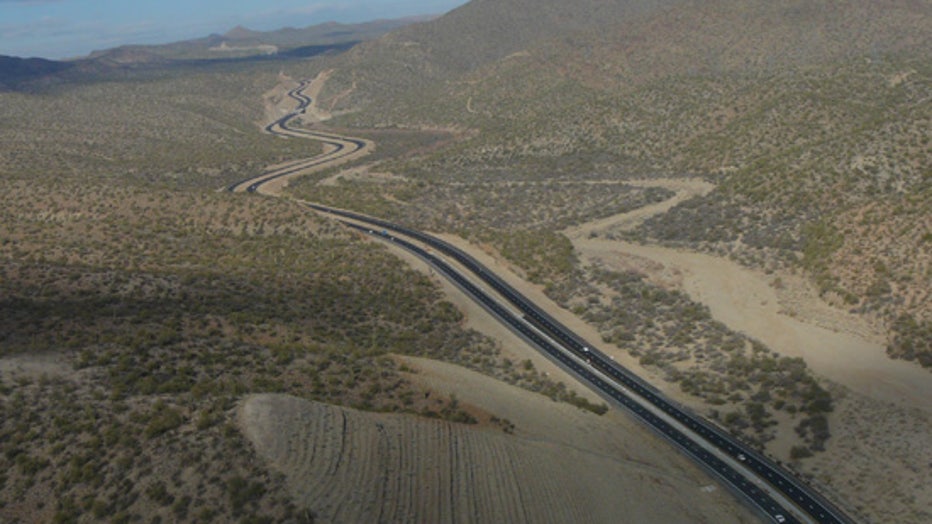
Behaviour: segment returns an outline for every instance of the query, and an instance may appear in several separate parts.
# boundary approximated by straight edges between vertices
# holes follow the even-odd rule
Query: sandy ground
[[[71,376],[77,374],[72,366],[66,362],[60,353],[23,354],[4,357],[0,357],[0,379],[11,382],[21,378],[32,380],[41,379],[45,377],[54,378]]]
[[[294,499],[314,510],[321,522],[618,522],[621,515],[625,522],[754,522],[754,516],[684,458],[632,421],[617,413],[599,417],[456,366],[423,359],[405,359],[417,372],[409,377],[442,393],[454,393],[464,403],[496,412],[516,425],[513,436],[496,429],[450,423],[411,416],[363,413],[280,395],[254,395],[241,404],[238,414],[240,425],[261,456],[287,477]]]
[[[317,184],[321,186],[336,186],[343,182],[362,182],[375,184],[393,182],[408,182],[407,178],[389,173],[375,172],[370,170],[374,165],[362,165],[364,166],[353,167],[339,172],[331,176],[320,180]]]
[[[676,285],[696,301],[708,306],[713,317],[729,327],[759,340],[779,354],[803,358],[816,373],[875,399],[932,411],[932,376],[926,371],[912,363],[888,358],[882,344],[873,337],[867,338],[845,331],[834,331],[809,322],[809,316],[794,316],[781,305],[777,292],[772,285],[774,277],[745,268],[725,258],[653,246],[645,246],[615,241],[576,238],[573,242],[584,263],[597,263],[614,270],[623,270],[630,266],[630,257],[646,259],[656,264],[648,274]],[[859,321],[852,316],[850,323],[857,325]]]
[[[685,179],[658,179],[625,181],[626,185],[638,187],[658,187],[668,189],[676,192],[673,197],[658,203],[642,207],[629,212],[608,217],[570,228],[563,232],[570,238],[586,238],[591,233],[595,233],[608,229],[632,229],[636,227],[649,217],[667,212],[676,205],[692,197],[705,195],[714,189],[714,185],[703,180],[683,178]]]
[[[302,118],[304,120],[314,122],[320,122],[332,118],[332,115],[321,107],[318,103],[319,96],[322,89],[327,81],[332,76],[333,70],[331,69],[320,72],[311,82],[305,91],[305,95],[311,98],[311,102]]]
[[[837,501],[847,501],[863,519],[875,522],[932,523],[932,400],[932,376],[915,364],[887,358],[883,345],[883,333],[863,318],[838,309],[822,301],[806,278],[796,274],[778,273],[769,275],[740,266],[729,259],[681,250],[589,238],[589,232],[635,227],[651,214],[667,212],[666,202],[636,212],[590,223],[566,231],[583,263],[598,264],[615,270],[637,270],[659,285],[687,292],[691,298],[708,306],[713,317],[735,330],[758,339],[780,354],[802,357],[817,374],[834,381],[835,411],[830,418],[832,435],[826,450],[796,466],[811,475],[819,489]],[[663,186],[678,192],[674,200],[683,200],[703,189],[688,180],[678,189],[676,181],[665,181]],[[787,457],[789,445],[779,439],[768,444],[768,449]]]
[[[813,475],[815,483],[822,493],[837,501],[845,500],[859,512],[860,520],[866,522],[912,524],[926,524],[932,521],[932,416],[926,411],[896,407],[853,392],[836,395],[835,409],[830,418],[832,436],[827,443],[827,449],[804,461],[798,468]]]
[[[299,83],[291,77],[280,72],[278,79],[278,84],[263,94],[263,99],[264,117],[256,123],[261,129],[293,110],[294,102],[288,95],[289,91],[297,87]]]
[[[836,309],[822,302],[802,278],[791,275],[769,275],[743,267],[725,258],[687,251],[594,238],[589,234],[611,228],[631,229],[651,215],[663,213],[685,199],[711,191],[713,185],[693,179],[636,182],[643,186],[654,185],[674,190],[677,196],[661,203],[579,226],[566,231],[583,263],[595,263],[614,270],[638,269],[656,282],[685,291],[694,300],[708,306],[713,317],[732,329],[756,338],[780,354],[803,358],[815,372],[876,400],[932,411],[932,375],[912,363],[887,358],[880,333],[863,319]],[[774,282],[780,276],[781,290],[775,289]]]

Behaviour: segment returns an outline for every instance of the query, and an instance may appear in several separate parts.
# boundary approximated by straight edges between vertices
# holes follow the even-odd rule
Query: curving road
[[[789,523],[807,521],[832,524],[853,522],[841,510],[783,468],[710,422],[668,399],[648,383],[616,362],[548,314],[468,254],[437,238],[415,230],[372,217],[310,203],[303,203],[310,209],[340,217],[344,225],[393,243],[412,252],[432,265],[505,324],[604,397],[625,408],[696,461],[775,523]],[[307,83],[288,93],[298,102],[298,109],[266,127],[267,132],[287,136],[298,136],[321,141],[335,148],[316,157],[294,162],[260,176],[231,185],[227,190],[256,192],[264,184],[282,177],[293,175],[311,167],[339,161],[368,147],[363,140],[288,128],[288,122],[303,113],[312,100],[302,93]],[[517,314],[487,293],[454,267],[422,246],[427,246],[452,259],[479,279],[520,313]]]
[[[263,129],[270,134],[285,137],[297,137],[310,139],[318,141],[329,147],[329,151],[317,156],[291,162],[257,177],[252,177],[227,186],[226,190],[232,192],[257,192],[264,185],[270,182],[300,174],[311,168],[326,165],[333,165],[342,161],[349,160],[352,155],[363,152],[370,145],[364,140],[319,132],[289,128],[287,123],[303,114],[311,103],[311,99],[302,93],[307,87],[310,82],[304,81],[296,88],[290,91],[288,95],[299,103],[296,109],[268,125]]]

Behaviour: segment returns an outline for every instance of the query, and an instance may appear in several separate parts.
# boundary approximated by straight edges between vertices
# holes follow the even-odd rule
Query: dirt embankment
[[[477,427],[409,416],[365,413],[280,395],[256,395],[241,403],[238,422],[259,453],[275,469],[286,475],[294,500],[312,510],[320,522],[406,521],[410,522],[617,522],[620,514],[629,522],[754,522],[755,518],[692,464],[626,416],[616,413],[600,417],[452,365],[422,359],[404,358],[407,364],[418,371],[410,378],[485,411],[493,409],[516,426],[513,435],[499,429]]]
[[[739,265],[727,259],[681,250],[589,238],[590,231],[634,227],[653,213],[667,212],[666,202],[636,211],[636,217],[616,216],[567,230],[583,263],[596,263],[613,270],[637,270],[659,285],[684,291],[695,300],[709,306],[712,316],[734,329],[761,340],[779,354],[802,357],[816,373],[843,387],[832,386],[836,408],[830,417],[831,434],[826,451],[798,463],[795,468],[812,475],[820,489],[830,496],[855,503],[863,517],[879,522],[927,522],[930,514],[928,486],[932,485],[932,414],[932,382],[925,371],[912,364],[887,358],[882,348],[882,336],[863,319],[825,304],[804,277],[791,274],[765,274]],[[541,287],[528,283],[509,270],[508,263],[450,234],[441,237],[471,254],[556,317],[589,340],[600,340],[595,330],[547,298]],[[599,347],[677,399],[690,404],[697,402],[681,392],[679,387],[664,383],[662,375],[642,366],[625,351],[606,344]],[[681,189],[671,180],[663,186],[678,192],[676,199],[688,198],[699,186],[688,181]],[[768,449],[785,458],[790,454],[788,439],[780,438],[768,444]]]
[[[245,191],[254,183],[261,182],[257,189],[259,193],[274,196],[279,196],[292,179],[328,169],[360,158],[372,152],[376,144],[369,140],[358,140],[364,144],[359,148],[354,141],[347,140],[336,135],[327,135],[321,153],[308,158],[270,166],[262,175],[237,185],[233,190],[237,192]],[[261,124],[264,129],[295,110],[298,102],[288,94],[301,84],[281,73],[278,85],[264,94],[265,119]],[[304,124],[313,124],[330,118],[330,114],[319,108],[317,101],[318,95],[333,71],[327,70],[319,73],[302,91],[310,99],[310,103],[297,118]],[[292,130],[288,125],[274,130],[275,134],[309,140],[308,145],[322,139],[306,132]]]

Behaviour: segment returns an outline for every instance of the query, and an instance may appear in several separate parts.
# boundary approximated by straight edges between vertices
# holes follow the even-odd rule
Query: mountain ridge
[[[327,22],[301,28],[288,27],[272,31],[256,31],[240,25],[222,34],[212,34],[205,37],[155,45],[126,45],[94,51],[85,57],[63,60],[50,60],[42,58],[24,58],[0,55],[0,89],[18,89],[38,85],[62,83],[81,77],[100,75],[119,69],[143,67],[165,67],[181,63],[193,63],[229,60],[258,59],[271,57],[292,58],[304,58],[328,52],[342,52],[360,42],[377,38],[397,28],[431,19],[429,15],[384,19],[354,24]]]
[[[642,177],[693,174],[720,184],[714,194],[681,204],[629,236],[732,256],[750,265],[802,268],[810,274],[825,300],[878,321],[889,328],[889,354],[932,366],[932,345],[924,334],[932,332],[932,289],[924,275],[928,258],[893,246],[924,246],[932,234],[925,229],[862,227],[860,217],[882,215],[881,224],[902,224],[906,217],[927,224],[932,195],[928,177],[930,101],[930,62],[926,50],[932,47],[932,5],[911,0],[846,2],[781,0],[626,2],[590,0],[569,6],[541,1],[533,12],[526,0],[476,0],[437,20],[399,30],[328,62],[335,71],[318,100],[341,124],[363,127],[435,127],[470,130],[469,137],[455,149],[398,165],[423,177],[439,171],[466,177],[475,172],[522,173],[534,169],[541,176],[571,178],[608,172]],[[741,218],[752,208],[757,220]],[[554,21],[565,14],[570,21],[562,25]],[[865,265],[884,269],[864,272]]]
[[[342,98],[344,107],[365,108],[366,76],[373,76],[371,91],[385,94],[378,103],[402,91],[423,87],[425,83],[472,81],[483,67],[496,72],[506,58],[518,52],[528,52],[584,82],[619,82],[637,82],[677,72],[750,72],[805,67],[855,56],[879,56],[907,49],[922,49],[932,44],[926,30],[930,8],[912,0],[900,0],[882,5],[866,0],[839,5],[827,0],[811,4],[794,0],[767,3],[759,0],[697,2],[692,0],[632,1],[589,0],[572,4],[518,0],[475,0],[438,19],[394,31],[381,39],[358,46],[336,64],[353,74],[358,87],[357,98]],[[574,65],[595,65],[599,67],[573,70]],[[340,92],[351,82],[342,82]],[[406,82],[397,71],[403,70]]]

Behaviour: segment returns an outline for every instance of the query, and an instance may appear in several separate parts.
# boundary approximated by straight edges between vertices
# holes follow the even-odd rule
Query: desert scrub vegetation
[[[751,266],[803,268],[811,275],[826,300],[851,311],[878,319],[888,327],[890,355],[916,358],[915,352],[898,350],[910,336],[900,333],[898,319],[905,315],[916,317],[920,323],[929,320],[928,250],[923,239],[928,233],[930,196],[927,159],[931,145],[922,130],[932,117],[928,100],[929,62],[892,55],[869,63],[846,63],[823,71],[815,70],[774,79],[788,87],[781,96],[791,98],[768,106],[766,112],[742,122],[734,120],[728,134],[718,133],[716,140],[729,144],[719,179],[719,189],[708,196],[679,205],[670,212],[647,221],[639,232],[627,235],[635,239],[690,247],[728,255]],[[725,150],[703,138],[695,153]],[[754,150],[758,156],[736,161],[736,153]],[[778,139],[762,149],[763,141]],[[714,172],[709,162],[704,169]]]
[[[752,267],[809,271],[827,301],[887,325],[890,348],[894,347],[896,320],[905,314],[928,322],[929,300],[927,243],[929,207],[928,173],[930,109],[930,60],[913,52],[871,50],[839,55],[837,60],[787,68],[766,66],[758,62],[709,64],[700,59],[686,70],[672,57],[651,57],[656,70],[632,77],[638,65],[598,49],[613,49],[610,36],[597,36],[586,57],[565,42],[482,66],[464,75],[462,82],[433,83],[399,96],[396,104],[371,104],[337,121],[362,125],[448,125],[476,131],[452,146],[390,165],[391,171],[414,180],[526,181],[582,180],[592,177],[702,176],[719,185],[717,190],[651,219],[625,239],[697,249],[725,256]],[[564,204],[545,198],[534,201],[560,207],[567,219],[586,220],[585,201],[574,198]],[[473,206],[461,204],[436,211],[461,225],[484,219],[467,213]],[[381,209],[402,217],[424,206],[383,205]],[[551,66],[570,56],[576,57],[565,72]],[[876,261],[882,262],[885,272],[861,271]],[[833,257],[813,251],[833,247]],[[519,95],[512,85],[528,86]],[[593,56],[600,56],[599,67],[592,66]],[[891,355],[911,355],[892,348]],[[482,196],[495,200],[494,190]]]
[[[300,512],[281,497],[280,481],[259,468],[230,420],[237,398],[252,392],[279,392],[362,409],[421,413],[423,393],[400,376],[389,352],[440,358],[486,370],[499,366],[498,348],[485,337],[460,327],[461,316],[427,278],[410,270],[378,245],[359,241],[339,227],[282,200],[155,188],[143,183],[119,186],[63,180],[4,180],[0,252],[0,342],[2,366],[46,355],[66,368],[53,366],[47,377],[4,376],[0,393],[3,483],[0,487],[0,519],[6,521],[91,519],[130,521],[147,514],[165,521],[270,518],[277,521],[299,520]],[[470,423],[464,412],[445,401],[429,407],[438,416]],[[243,487],[236,478],[250,479]]]
[[[166,521],[271,518],[276,521],[299,521],[304,511],[282,498],[280,480],[258,467],[231,421],[236,400],[249,393],[278,392],[365,410],[404,412],[471,424],[477,418],[453,399],[430,397],[401,376],[393,352],[455,362],[598,413],[606,406],[588,403],[568,388],[524,367],[517,375],[490,338],[461,327],[462,316],[427,277],[409,269],[382,247],[284,200],[204,191],[180,191],[142,183],[113,186],[102,182],[80,183],[64,180],[4,180],[0,252],[0,362],[3,366],[44,355],[62,364],[40,378],[21,375],[0,382],[2,476],[0,518],[16,522],[36,513],[49,522],[94,519],[133,521],[146,514]]]
[[[476,343],[476,337],[460,334],[458,313],[442,300],[430,280],[408,270],[376,244],[360,242],[330,221],[322,221],[295,205],[263,198],[236,198],[210,192],[178,192],[148,188],[78,187],[63,191],[13,181],[7,186],[2,256],[10,262],[4,265],[4,352],[9,354],[32,350],[33,346],[77,348],[87,344],[166,345],[191,335],[226,336],[257,343],[273,342],[342,344],[347,347],[406,353],[448,351],[451,356],[465,345]]]
[[[569,240],[557,231],[575,224],[626,212],[667,198],[673,193],[662,188],[638,188],[613,179],[535,181],[531,180],[499,181],[507,175],[498,172],[485,174],[486,182],[458,182],[456,176],[436,177],[419,171],[405,172],[404,177],[377,181],[345,180],[323,186],[311,180],[298,181],[292,188],[296,197],[354,210],[428,231],[455,233],[478,244],[488,246],[510,262],[523,275],[536,283],[546,283],[563,278],[572,270],[576,258]]]
[[[932,368],[932,320],[919,320],[908,314],[903,314],[893,322],[893,338],[887,348],[888,354],[894,357],[918,361],[923,367]]]
[[[258,173],[268,165],[315,154],[320,148],[305,141],[279,139],[260,132],[259,123],[263,120],[262,94],[277,83],[280,65],[217,65],[199,69],[184,67],[116,73],[83,83],[48,87],[34,92],[0,92],[0,144],[0,173],[5,179],[41,177],[48,173],[140,181],[177,186],[218,187]]]
[[[0,439],[3,443],[0,464],[5,472],[0,485],[0,514],[5,522],[60,522],[97,521],[130,522],[147,518],[162,521],[188,521],[205,522],[220,519],[271,518],[278,521],[300,522],[301,512],[285,497],[283,480],[256,465],[246,440],[226,420],[225,411],[233,407],[232,397],[217,396],[200,402],[189,396],[135,396],[113,400],[106,389],[100,369],[87,369],[75,373],[54,371],[31,379],[19,377],[15,391],[4,395],[0,401]],[[267,496],[239,502],[228,498],[224,486],[240,477],[252,478]],[[198,421],[208,412],[215,420],[210,425]]]
[[[744,439],[762,449],[780,433],[790,435],[791,427],[798,446],[812,452],[824,450],[825,442],[830,436],[827,415],[833,411],[832,395],[811,373],[802,359],[778,356],[758,342],[728,328],[711,317],[706,307],[689,299],[685,294],[648,283],[640,273],[607,271],[596,267],[578,268],[570,280],[547,287],[548,295],[600,330],[603,340],[627,351],[643,365],[658,372],[666,382],[679,385],[680,390],[701,404],[710,417]]]

